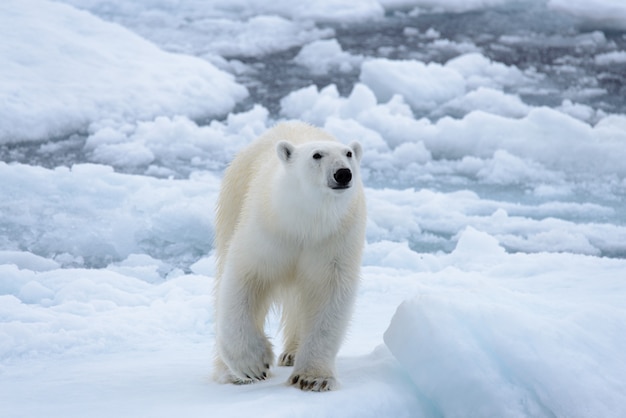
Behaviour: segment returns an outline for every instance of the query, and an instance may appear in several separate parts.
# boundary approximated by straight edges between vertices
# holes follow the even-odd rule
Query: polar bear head
[[[298,183],[299,189],[308,189],[312,192],[327,191],[334,193],[344,193],[355,185],[360,185],[360,175],[359,166],[363,151],[361,145],[355,141],[347,146],[338,142],[328,141],[320,141],[308,142],[299,145],[295,145],[288,141],[283,140],[278,142],[276,146],[276,152],[285,169],[285,174]]]

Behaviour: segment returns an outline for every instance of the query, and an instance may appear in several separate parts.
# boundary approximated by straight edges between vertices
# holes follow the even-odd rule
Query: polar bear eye
[[[316,153],[313,155],[313,159],[318,160],[322,158],[322,155],[320,153]]]
[[[350,151],[349,150],[346,154],[346,155],[348,158],[352,158],[352,152]]]

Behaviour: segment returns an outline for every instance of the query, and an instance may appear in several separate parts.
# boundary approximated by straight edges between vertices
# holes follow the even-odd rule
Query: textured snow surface
[[[621,1],[497,0],[320,0],[307,3],[244,1],[4,0],[0,10],[0,417],[197,417],[215,416],[320,417],[623,417],[626,406],[626,135],[624,6]],[[343,142],[360,141],[364,148],[362,169],[369,211],[361,284],[351,328],[336,362],[342,388],[333,393],[303,393],[284,384],[291,369],[274,366],[270,380],[249,386],[225,386],[211,382],[214,316],[214,209],[223,171],[236,152],[278,121],[297,118],[325,128]],[[265,323],[276,350],[282,349],[277,311]]]

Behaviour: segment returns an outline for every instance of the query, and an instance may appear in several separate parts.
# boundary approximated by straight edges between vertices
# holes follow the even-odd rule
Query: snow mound
[[[612,52],[602,53],[595,56],[595,63],[599,65],[603,65],[622,64],[626,63],[626,51],[614,51]]]
[[[104,266],[113,261],[120,261],[135,253],[145,253],[161,259],[178,260],[193,259],[211,251],[213,229],[211,208],[219,186],[219,177],[198,173],[188,181],[148,178],[114,173],[112,167],[89,164],[75,165],[70,169],[63,167],[52,170],[24,165],[10,165],[0,162],[0,177],[6,182],[0,190],[0,209],[3,215],[0,221],[0,228],[5,234],[0,239],[1,248],[13,251],[28,249],[34,253],[54,260],[64,266]],[[14,264],[44,270],[51,268],[37,258],[21,256],[13,260]]]
[[[4,98],[0,103],[0,143],[10,143],[64,136],[77,131],[84,131],[91,122],[110,119],[122,122],[139,119],[151,119],[157,116],[185,115],[192,118],[201,118],[225,114],[247,95],[246,89],[235,82],[232,76],[197,58],[165,52],[119,25],[105,22],[86,12],[77,10],[67,5],[41,0],[7,0],[0,5],[0,29],[2,36],[0,47],[3,64],[0,68],[0,96]]]
[[[430,399],[440,416],[491,416],[506,417],[551,416],[585,417],[590,416],[620,417],[626,402],[625,363],[622,355],[626,347],[626,310],[621,299],[626,285],[617,272],[626,268],[624,261],[593,258],[581,259],[571,255],[542,254],[520,257],[497,251],[492,237],[471,230],[465,232],[450,260],[452,264],[429,278],[422,278],[422,285],[415,296],[399,306],[384,336],[385,342],[416,385],[415,394]],[[460,255],[480,254],[484,250],[493,255],[466,265],[455,263]]]
[[[374,91],[378,100],[387,101],[395,94],[401,94],[404,98],[415,110],[425,113],[436,111],[445,114],[456,107],[467,110],[476,105],[482,109],[509,116],[519,116],[527,113],[528,109],[517,96],[507,96],[499,90],[505,87],[526,85],[532,83],[532,78],[526,75],[516,67],[493,62],[481,54],[473,52],[461,55],[448,61],[445,65],[434,63],[425,63],[415,60],[400,61],[387,59],[375,59],[367,60],[362,64],[360,80]]]
[[[344,52],[336,39],[329,40],[321,40],[305,45],[294,59],[296,63],[307,68],[315,75],[320,75],[327,74],[330,70],[335,70],[343,72],[349,72],[359,67],[364,57],[354,55]]]
[[[237,114],[231,113],[224,122],[212,121],[209,125],[200,126],[195,122],[184,116],[167,117],[161,116],[151,121],[141,121],[134,123],[127,123],[120,126],[106,122],[91,125],[91,134],[87,137],[84,147],[89,161],[100,164],[106,164],[129,171],[143,173],[159,177],[186,177],[194,170],[210,170],[223,169],[237,151],[246,144],[254,139],[267,129],[268,110],[260,106],[254,106],[251,110]]]
[[[153,41],[166,45],[177,51],[191,53],[189,49],[205,51],[204,55],[215,54],[226,57],[252,57],[280,51],[305,44],[320,38],[333,35],[334,31],[330,29],[319,29],[310,21],[301,22],[293,21],[281,16],[269,15],[254,16],[246,20],[232,19],[227,19],[219,17],[192,21],[182,37],[178,31],[180,24],[180,20],[167,15],[158,21],[172,26],[168,32],[160,34],[168,39],[157,37]],[[158,36],[147,27],[144,32],[149,39],[153,36]],[[137,29],[142,32],[143,27]],[[187,45],[192,44],[192,49]]]
[[[626,407],[626,280],[626,219],[623,208],[626,186],[626,117],[616,83],[625,59],[622,33],[573,28],[620,25],[622,2],[605,0],[584,4],[580,1],[542,0],[314,0],[307,2],[248,0],[6,0],[0,3],[0,304],[0,417],[214,416],[343,417],[553,416],[621,418]],[[317,395],[284,386],[292,369],[273,366],[271,379],[251,386],[219,385],[210,380],[213,344],[215,255],[212,249],[214,210],[223,171],[234,154],[273,124],[292,117],[315,123],[346,143],[357,139],[365,146],[362,167],[368,214],[361,283],[349,332],[336,360],[341,390]],[[246,89],[204,60],[236,75],[273,109],[275,96],[282,95],[279,117],[246,97]],[[265,330],[280,353],[280,312],[269,313]],[[579,16],[579,20],[557,14],[554,9]]]
[[[382,101],[387,101],[395,94],[402,93],[407,102],[419,111],[428,111],[454,98],[464,94],[466,86],[463,76],[456,71],[435,63],[425,64],[419,61],[396,61],[385,59],[372,59],[362,64],[360,80],[374,91],[378,99]]]
[[[461,97],[457,97],[445,103],[432,114],[436,116],[448,115],[452,117],[462,117],[474,110],[478,110],[497,115],[506,116],[516,118],[526,116],[531,109],[531,107],[523,103],[521,99],[515,95],[506,94],[501,91],[487,87],[480,87],[469,92]]]
[[[364,172],[366,181],[370,173],[378,173],[386,180],[408,178],[413,182],[422,175],[441,173],[433,167],[423,165],[428,162],[446,164],[442,171],[457,171],[494,184],[512,184],[530,181],[538,186],[549,183],[560,183],[564,174],[571,179],[594,178],[598,175],[626,178],[626,132],[626,118],[622,115],[604,115],[594,126],[580,119],[593,118],[586,110],[564,104],[561,111],[545,107],[533,107],[526,105],[517,97],[489,87],[478,87],[465,95],[463,87],[469,79],[452,69],[436,64],[426,65],[416,61],[395,62],[388,60],[364,61],[361,78],[367,83],[357,84],[347,97],[340,96],[336,86],[332,84],[322,89],[311,86],[292,92],[281,100],[281,112],[285,117],[301,119],[322,126],[347,140],[358,137],[365,145]],[[459,85],[446,83],[437,78],[439,87],[421,89],[420,71],[453,74]],[[462,119],[446,116],[438,120],[415,119],[408,104],[436,114],[444,109],[456,111]]]

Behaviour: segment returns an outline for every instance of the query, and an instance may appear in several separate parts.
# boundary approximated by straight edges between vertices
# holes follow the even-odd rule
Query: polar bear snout
[[[336,183],[331,187],[334,189],[344,189],[350,187],[350,183],[352,179],[352,173],[350,169],[346,168],[340,168],[334,173],[333,177]]]
[[[352,178],[352,174],[350,169],[346,168],[341,168],[335,172],[334,177],[335,181],[340,185],[345,185],[349,184]]]

